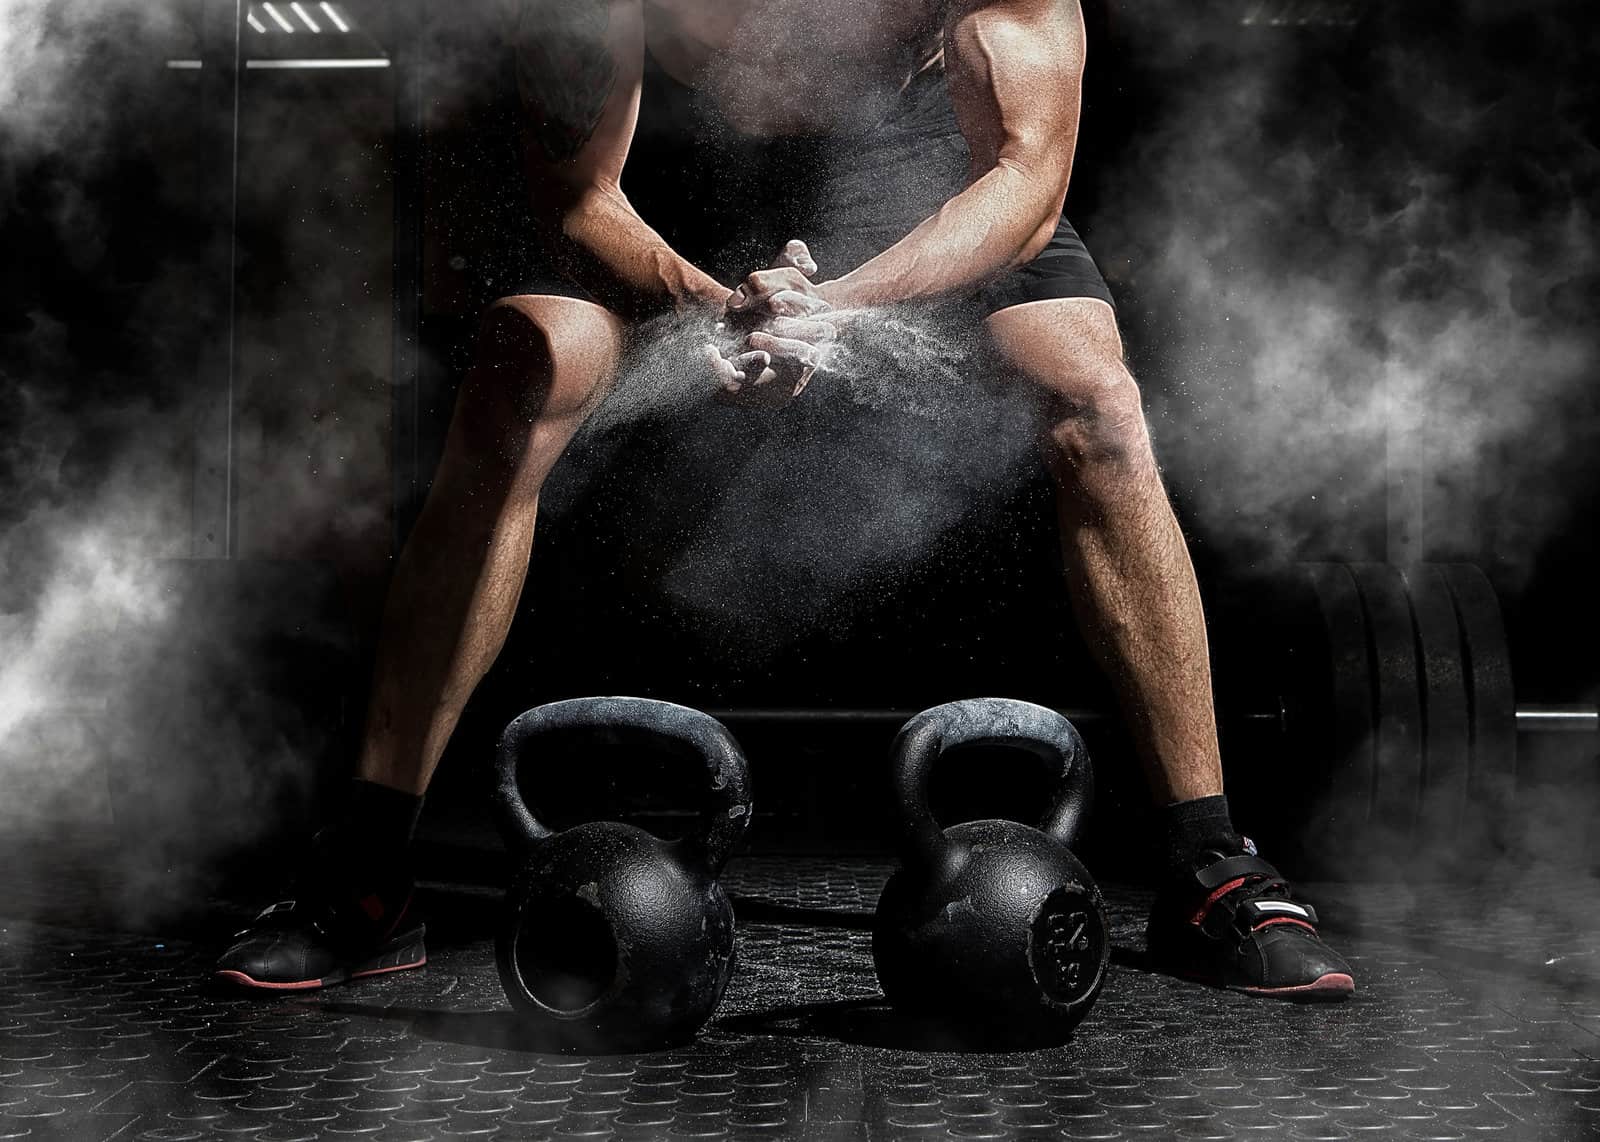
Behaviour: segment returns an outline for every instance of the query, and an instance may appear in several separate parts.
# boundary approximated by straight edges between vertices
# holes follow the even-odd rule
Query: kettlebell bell
[[[745,757],[724,725],[703,712],[666,702],[628,697],[596,697],[555,702],[533,708],[511,722],[498,743],[495,801],[505,837],[522,864],[505,899],[496,948],[500,978],[507,995],[539,1039],[557,1048],[599,1053],[667,1046],[688,1041],[713,1014],[727,985],[734,954],[732,908],[716,877],[749,824],[751,808]],[[670,842],[628,823],[592,820],[555,834],[536,817],[523,795],[523,769],[553,735],[585,730],[603,742],[689,752],[704,765],[699,822],[692,834]]]
[[[1108,918],[1099,888],[1070,849],[1093,794],[1087,750],[1074,726],[1053,710],[1013,699],[984,698],[953,702],[923,711],[906,723],[892,746],[892,779],[900,826],[901,867],[888,880],[877,907],[871,948],[881,987],[894,1008],[903,1014],[934,1019],[976,1039],[1062,1039],[1093,1007],[1104,980],[1110,949]],[[936,761],[953,746],[989,743],[1028,750],[1046,762],[1052,789],[1040,828],[1006,820],[977,820],[941,829],[930,807],[929,783]]]

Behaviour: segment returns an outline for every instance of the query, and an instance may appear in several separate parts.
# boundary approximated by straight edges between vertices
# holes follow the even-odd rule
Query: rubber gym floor
[[[1554,875],[1465,889],[1406,886],[1304,886],[1359,974],[1358,995],[1335,1006],[1267,1002],[1154,975],[1141,967],[1144,892],[1107,885],[1116,947],[1112,972],[1096,1008],[1066,1045],[1013,1053],[972,1053],[919,1039],[879,1003],[870,958],[869,914],[890,866],[878,861],[758,856],[735,861],[727,880],[739,916],[738,969],[718,1015],[691,1047],[651,1054],[577,1058],[528,1050],[499,986],[491,946],[499,896],[490,888],[427,882],[430,962],[425,969],[321,992],[263,999],[217,991],[206,978],[216,941],[246,920],[255,901],[217,900],[158,929],[99,920],[83,876],[66,858],[12,885],[0,910],[0,1138],[179,1141],[222,1137],[268,1142],[350,1137],[376,1140],[617,1138],[852,1139],[1020,1138],[1579,1139],[1600,1136],[1600,942],[1592,935],[1592,883]]]

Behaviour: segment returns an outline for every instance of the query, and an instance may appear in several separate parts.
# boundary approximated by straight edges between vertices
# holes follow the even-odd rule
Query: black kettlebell
[[[888,880],[876,910],[872,953],[883,991],[898,1012],[935,1019],[976,1038],[1034,1040],[1064,1037],[1091,1010],[1104,980],[1110,952],[1108,919],[1098,886],[1070,850],[1093,793],[1091,770],[1082,738],[1067,719],[1047,708],[1016,700],[987,698],[948,703],[919,713],[902,728],[892,748],[894,790],[900,818],[902,867]],[[1052,790],[1041,829],[1008,820],[978,820],[941,828],[930,811],[929,779],[939,757],[952,747],[980,743],[1025,748],[1050,766]]]
[[[645,1049],[688,1041],[712,1015],[726,987],[733,961],[733,913],[717,877],[751,819],[746,760],[728,729],[706,713],[670,703],[629,697],[599,697],[556,702],[531,709],[510,723],[498,744],[496,803],[509,845],[522,862],[505,902],[496,951],[502,985],[515,1008],[528,1017],[536,1036],[558,1048],[595,1052]],[[530,812],[519,778],[524,764],[553,734],[592,731],[599,741],[687,751],[703,762],[706,780],[699,826],[693,834],[671,842],[626,823],[593,820],[555,834]]]

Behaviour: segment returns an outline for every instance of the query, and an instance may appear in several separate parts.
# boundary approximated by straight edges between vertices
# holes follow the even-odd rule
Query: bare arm
[[[1047,244],[1060,215],[1070,175],[1078,127],[1084,51],[1083,23],[1077,0],[956,0],[945,33],[945,64],[956,115],[972,155],[968,186],[900,241],[849,274],[819,287],[822,296],[838,308],[941,297],[974,287],[1005,270],[1029,261]]]
[[[620,315],[637,316],[670,307],[722,303],[729,291],[676,253],[636,213],[621,191],[620,178],[638,117],[644,46],[642,0],[517,0],[515,33],[518,86],[528,116],[524,145],[525,165],[535,214],[546,246],[558,267]]]

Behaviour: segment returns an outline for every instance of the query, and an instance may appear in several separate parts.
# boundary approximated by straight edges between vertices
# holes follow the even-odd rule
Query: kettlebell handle
[[[987,743],[1025,749],[1044,760],[1049,767],[1049,807],[1038,827],[1050,838],[1071,849],[1093,798],[1092,770],[1084,741],[1070,721],[1056,711],[1029,702],[1000,698],[979,698],[951,702],[928,709],[908,720],[891,747],[894,789],[901,815],[903,847],[907,861],[937,859],[948,843],[931,809],[929,790],[933,767],[945,752],[960,745]]]
[[[519,777],[524,762],[553,734],[580,730],[611,731],[649,741],[678,743],[691,749],[705,764],[706,792],[698,832],[678,842],[714,876],[719,873],[750,822],[751,804],[746,760],[734,737],[719,721],[699,710],[659,700],[630,697],[595,697],[564,700],[534,707],[513,720],[502,734],[497,748],[494,802],[508,844],[524,853],[537,842],[554,834],[536,817],[523,795]]]

